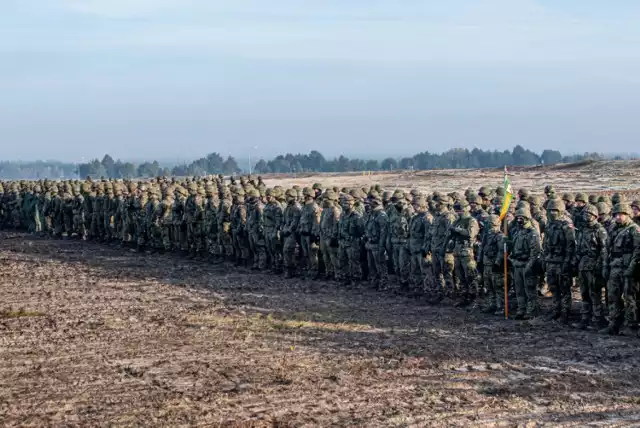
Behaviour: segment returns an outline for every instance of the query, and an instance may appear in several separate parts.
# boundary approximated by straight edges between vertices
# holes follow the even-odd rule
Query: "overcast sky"
[[[244,158],[252,146],[255,157],[317,149],[328,155],[405,155],[426,150],[439,152],[452,147],[503,149],[519,144],[535,150],[554,148],[566,153],[590,151],[622,152],[637,151],[640,131],[640,0],[386,0],[2,0],[0,6],[0,159],[56,159],[74,161],[108,154],[125,159],[154,158],[166,160],[194,158],[215,151]]]

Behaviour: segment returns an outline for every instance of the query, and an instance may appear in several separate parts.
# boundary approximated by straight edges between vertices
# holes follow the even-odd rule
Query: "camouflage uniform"
[[[432,256],[433,266],[433,272],[434,290],[431,291],[431,295],[436,299],[442,298],[443,292],[447,296],[452,297],[455,293],[455,286],[453,277],[454,267],[454,257],[452,252],[445,252],[445,245],[449,228],[455,220],[455,215],[449,211],[448,206],[450,200],[448,196],[443,196],[438,198],[437,205],[437,209],[432,228],[430,250]]]
[[[281,233],[283,222],[283,207],[276,197],[278,192],[274,189],[266,189],[267,204],[264,208],[263,215],[264,233],[267,247],[268,263],[275,273],[281,273],[283,261]]]
[[[72,210],[73,214],[73,228],[76,232],[79,239],[86,239],[86,234],[84,212],[84,197],[81,192],[77,192],[74,198],[73,206]]]
[[[339,245],[338,236],[338,226],[342,211],[341,207],[336,202],[338,197],[333,190],[328,190],[323,196],[323,208],[320,220],[320,251],[324,258],[327,279],[337,279],[340,271],[340,264],[338,252]]]
[[[364,233],[365,239],[365,246],[367,253],[369,276],[369,280],[372,286],[376,287],[380,290],[385,290],[388,286],[388,281],[387,262],[385,257],[386,245],[389,229],[389,222],[388,217],[382,206],[382,201],[379,194],[375,193],[369,197],[369,203],[371,207],[368,220],[365,225],[365,229]]]
[[[598,212],[596,206],[588,205],[584,214],[588,216],[577,234],[575,267],[577,266],[582,301],[581,314],[581,321],[577,327],[586,328],[591,322],[603,328],[604,316],[602,309],[602,293],[604,286],[604,280],[602,276],[602,268],[608,264],[607,243],[608,237],[605,228],[597,222]]]
[[[479,231],[479,226],[475,218],[470,215],[468,202],[463,200],[458,202],[454,205],[454,209],[459,217],[450,225],[445,242],[445,251],[454,253],[454,270],[460,286],[459,293],[461,300],[457,305],[465,305],[471,302],[475,297],[477,293],[477,266],[474,251],[474,243],[476,242]]]
[[[302,206],[298,230],[300,238],[300,246],[302,254],[302,269],[306,268],[308,277],[316,279],[318,276],[318,272],[319,228],[321,209],[314,200],[315,194],[311,188],[304,188],[303,193],[305,200]]]
[[[413,209],[408,206],[403,191],[396,191],[392,198],[395,208],[393,215],[389,218],[390,226],[390,237],[393,251],[392,255],[394,263],[394,269],[399,283],[403,288],[408,285],[411,261],[408,245],[409,222],[413,213]]]
[[[238,266],[242,264],[247,265],[249,261],[249,247],[247,225],[247,208],[245,202],[245,193],[242,188],[238,188],[234,196],[231,211],[231,226],[233,247],[235,256],[236,265]]]
[[[557,200],[551,200],[547,207],[550,220],[547,227],[543,244],[543,258],[547,275],[547,282],[553,294],[554,306],[553,319],[561,318],[562,323],[568,322],[572,299],[571,292],[573,262],[575,255],[575,234],[573,225],[562,216],[563,211],[562,202]]]
[[[630,218],[632,211],[630,206],[625,203],[618,203],[613,210],[618,226],[608,241],[608,252],[610,260],[603,270],[603,277],[608,279],[609,326],[600,332],[611,334],[617,334],[625,318],[630,329],[637,329],[637,291],[634,279],[637,273],[638,263],[640,259],[640,226],[636,225]]]
[[[141,186],[139,189],[139,193],[134,202],[134,219],[136,242],[138,251],[142,251],[148,240],[147,231],[147,219],[146,217],[147,213],[146,208],[148,201],[148,192],[146,186]]]
[[[498,215],[493,214],[488,217],[485,225],[485,229],[479,251],[478,260],[482,260],[484,286],[487,293],[487,297],[484,312],[500,315],[503,313],[505,301],[504,290],[504,253],[503,248],[504,236],[500,228],[501,224],[500,219]]]
[[[341,281],[346,284],[351,284],[352,281],[358,282],[362,279],[362,275],[360,261],[360,239],[362,238],[364,226],[361,214],[354,209],[354,198],[347,194],[342,197],[343,212],[338,224],[338,257],[340,261],[340,268],[338,276]]]
[[[218,229],[218,240],[220,247],[220,254],[228,260],[232,260],[234,256],[233,247],[231,227],[231,215],[232,201],[230,193],[226,190],[222,190],[217,213]]]
[[[287,205],[284,211],[284,220],[282,232],[282,235],[284,239],[284,246],[283,250],[284,256],[284,263],[286,270],[286,277],[289,278],[295,276],[296,265],[295,254],[298,241],[298,236],[297,232],[301,214],[301,207],[297,200],[297,194],[295,190],[291,189],[286,191]]]
[[[431,238],[430,234],[433,222],[433,217],[427,210],[427,200],[423,197],[417,197],[413,202],[413,207],[416,213],[411,219],[409,223],[408,234],[408,249],[410,253],[410,282],[414,290],[418,292],[425,292],[433,287],[429,284],[425,287],[425,282],[430,282],[432,269],[430,256],[424,250],[426,242],[430,242]]]
[[[217,215],[219,203],[218,197],[216,195],[214,187],[210,185],[205,186],[206,198],[204,203],[205,217],[204,223],[206,242],[206,248],[209,255],[215,258],[219,258],[221,254],[219,242],[218,223]]]
[[[531,318],[537,316],[539,311],[537,291],[537,282],[541,250],[541,244],[539,234],[535,227],[531,224],[531,216],[529,210],[523,207],[515,211],[516,219],[519,223],[519,229],[517,234],[512,239],[509,258],[512,263],[517,302],[518,304],[517,308],[516,319]]]
[[[256,189],[249,191],[249,199],[247,205],[249,210],[248,214],[247,225],[248,230],[250,247],[253,258],[252,263],[252,270],[265,270],[267,267],[267,253],[264,226],[264,213],[265,207],[260,198],[260,192]]]

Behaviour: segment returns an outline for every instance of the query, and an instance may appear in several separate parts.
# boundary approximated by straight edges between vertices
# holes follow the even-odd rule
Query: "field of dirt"
[[[636,195],[636,190],[640,189],[640,161],[604,161],[592,162],[586,161],[580,163],[530,167],[518,167],[509,170],[509,175],[514,191],[523,186],[534,193],[542,193],[545,184],[554,184],[558,192],[577,192],[582,191],[598,194],[609,192],[621,191]],[[286,186],[298,185],[309,186],[316,182],[320,182],[326,186],[352,187],[357,186],[369,186],[378,182],[386,189],[402,188],[406,190],[414,188],[430,192],[436,190],[448,192],[453,191],[461,192],[469,187],[477,191],[481,186],[486,185],[493,189],[503,185],[504,169],[481,169],[479,170],[443,170],[365,173],[304,175],[294,177],[290,176],[264,177],[268,185],[279,184]]]
[[[0,232],[0,426],[141,426],[274,427],[356,426],[363,427],[475,426],[640,426],[640,339],[600,336],[591,331],[577,331],[544,321],[512,321],[446,306],[430,306],[418,300],[364,289],[345,289],[332,283],[295,281],[226,266],[192,262],[169,255],[143,255],[87,242],[40,240],[24,234]],[[562,190],[599,192],[626,189],[631,197],[640,186],[636,162],[605,162],[541,168],[524,168],[511,172],[513,186],[540,189],[550,181]],[[264,177],[268,184],[306,185],[320,180],[327,185],[353,186],[379,182],[386,187],[456,190],[502,183],[502,170],[473,170],[286,178]]]
[[[640,424],[640,339],[601,336],[589,331],[576,331],[547,322],[507,321],[455,308],[429,306],[419,301],[364,289],[344,289],[329,283],[310,283],[189,261],[169,255],[141,255],[86,242],[38,240],[24,234],[1,232],[0,237],[0,426],[144,426],[277,427],[357,426],[361,427],[462,426],[636,426]]]

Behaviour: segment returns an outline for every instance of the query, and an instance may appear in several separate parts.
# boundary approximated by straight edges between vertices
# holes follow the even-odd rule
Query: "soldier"
[[[609,238],[610,238],[613,232],[616,227],[616,222],[612,218],[610,214],[611,210],[608,204],[604,202],[599,202],[596,206],[598,213],[598,222],[603,225],[607,233]]]
[[[147,214],[146,208],[148,202],[149,190],[146,185],[142,185],[138,188],[137,195],[134,201],[134,219],[136,242],[136,252],[143,252],[148,241],[147,224],[146,214]],[[94,213],[95,215],[95,208]]]
[[[537,280],[541,249],[540,237],[538,232],[531,222],[531,216],[529,210],[523,207],[517,210],[515,214],[518,225],[518,232],[514,237],[511,243],[510,256],[510,260],[513,266],[513,271],[517,302],[517,311],[515,319],[530,319],[536,317],[538,313]]]
[[[220,256],[220,247],[218,243],[218,228],[217,213],[219,202],[214,186],[209,182],[205,187],[204,218],[204,229],[207,254],[210,261],[217,261]]]
[[[314,279],[318,279],[319,272],[318,269],[319,232],[321,209],[315,201],[315,192],[310,188],[305,187],[303,190],[304,204],[301,209],[301,215],[298,230],[303,262],[302,267],[307,269],[307,277]]]
[[[637,308],[636,299],[637,291],[634,285],[634,278],[640,258],[640,226],[636,225],[630,218],[632,211],[630,206],[624,203],[620,203],[614,206],[613,213],[618,227],[608,241],[609,263],[603,267],[603,277],[608,280],[607,290],[608,294],[609,316],[609,326],[599,331],[600,333],[613,335],[618,334],[625,318],[627,322],[627,327],[623,334],[632,334],[637,327]]]
[[[294,189],[290,189],[285,192],[287,206],[284,210],[283,226],[282,231],[282,236],[284,240],[283,255],[284,253],[285,277],[290,278],[294,277],[296,272],[296,261],[295,254],[299,239],[297,231],[301,215],[301,207],[297,199],[297,193]]]
[[[484,313],[492,313],[495,315],[502,315],[504,312],[504,267],[503,244],[504,236],[501,230],[501,223],[498,215],[492,214],[487,219],[485,232],[479,250],[478,260],[482,260],[483,272],[482,277],[487,294],[487,298],[483,310]]]
[[[583,193],[577,193],[575,197],[575,203],[572,218],[573,223],[577,233],[581,231],[587,221],[586,216],[587,199],[587,195]]]
[[[444,292],[445,297],[454,298],[456,291],[453,277],[454,265],[454,257],[452,252],[446,252],[445,247],[448,230],[457,218],[449,209],[450,200],[448,196],[442,194],[437,200],[436,208],[437,210],[434,218],[433,229],[431,233],[431,242],[428,251],[432,254],[433,268],[433,279],[435,287],[431,294],[435,300],[441,300]]]
[[[247,220],[246,225],[250,254],[250,258],[251,270],[262,270],[266,269],[267,256],[266,249],[266,244],[264,238],[264,205],[260,199],[260,191],[254,188],[247,191],[247,200],[246,204],[247,210]]]
[[[450,226],[445,239],[445,251],[454,254],[454,268],[456,277],[459,281],[460,287],[459,294],[460,300],[456,302],[456,306],[461,307],[466,306],[473,302],[477,293],[477,268],[474,251],[474,247],[479,231],[479,226],[477,221],[470,214],[468,201],[464,200],[460,200],[454,204],[454,210],[458,217]]]
[[[340,269],[340,264],[338,252],[339,245],[338,236],[338,225],[342,212],[341,208],[337,203],[338,198],[334,190],[330,189],[323,194],[323,203],[320,221],[320,252],[324,258],[324,262],[326,271],[326,278],[338,280]]]
[[[382,199],[377,191],[373,190],[368,197],[368,201],[370,208],[369,219],[366,223],[364,232],[368,263],[369,279],[371,286],[380,290],[386,290],[388,286],[388,279],[387,264],[385,256],[387,238],[389,231],[389,226],[388,217],[382,205]]]
[[[172,251],[172,242],[171,242],[173,223],[173,208],[174,202],[173,189],[169,189],[164,196],[162,201],[159,205],[158,210],[155,216],[156,217],[160,228],[161,240],[161,253]]]
[[[219,235],[218,240],[220,247],[220,252],[222,256],[221,261],[235,261],[235,256],[233,248],[231,225],[231,211],[233,203],[231,195],[227,187],[223,187],[220,191],[220,201],[217,214]]]
[[[148,247],[150,252],[156,252],[162,250],[162,231],[159,214],[161,213],[160,206],[159,196],[156,190],[151,188],[149,190],[149,199],[145,207],[145,219],[147,223],[147,229]]]
[[[263,211],[263,217],[264,231],[268,261],[271,271],[275,273],[282,273],[282,246],[280,238],[280,234],[282,226],[283,216],[283,208],[275,196],[278,192],[274,189],[266,189],[266,199],[267,203]]]
[[[575,234],[573,226],[562,216],[565,208],[561,200],[553,199],[548,203],[547,210],[549,218],[543,246],[543,257],[547,278],[547,282],[553,295],[554,309],[551,318],[564,324],[568,323],[572,299],[571,288],[573,273],[573,263],[575,255]]]
[[[422,196],[415,196],[413,202],[413,208],[416,214],[410,219],[408,231],[408,248],[410,255],[410,282],[414,292],[417,294],[422,294],[431,289],[431,275],[432,269],[430,255],[425,252],[425,243],[429,243],[431,239],[430,235],[433,223],[433,216],[428,212],[426,199]]]
[[[235,257],[235,266],[248,266],[249,260],[249,247],[247,225],[247,209],[245,201],[245,193],[244,188],[237,186],[233,195],[233,204],[231,210],[231,227],[233,246]]]
[[[408,286],[410,267],[411,261],[408,246],[408,240],[409,222],[413,213],[413,209],[408,207],[403,190],[396,190],[391,199],[394,204],[395,209],[389,218],[390,226],[390,234],[393,253],[394,270],[396,274],[398,282],[402,291],[406,291]]]
[[[596,206],[589,205],[584,208],[586,219],[582,228],[577,234],[576,253],[576,259],[574,264],[577,268],[582,300],[581,315],[581,321],[573,327],[585,330],[592,322],[601,329],[606,325],[602,308],[602,291],[604,287],[604,280],[601,275],[603,267],[607,265],[608,260],[607,249],[607,233],[604,227],[598,223],[598,212]]]
[[[362,275],[360,263],[360,247],[359,243],[364,231],[364,226],[361,214],[354,209],[355,200],[351,195],[347,194],[342,197],[342,205],[343,213],[339,220],[338,229],[338,236],[339,248],[338,252],[340,263],[339,278],[344,285],[350,285],[353,283],[357,283],[362,279]]]
[[[87,239],[85,227],[84,210],[83,212],[84,204],[84,198],[83,193],[78,190],[75,195],[73,204],[72,208],[73,216],[73,228],[77,234],[75,238],[85,240]]]

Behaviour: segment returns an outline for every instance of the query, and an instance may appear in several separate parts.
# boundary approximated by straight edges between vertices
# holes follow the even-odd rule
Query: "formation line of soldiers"
[[[141,182],[112,180],[0,182],[0,228],[25,230],[49,238],[80,239],[120,245],[141,252],[170,252],[213,263],[229,263],[289,277],[334,280],[348,287],[366,281],[373,287],[421,297],[432,303],[468,306],[501,316],[504,310],[504,244],[508,249],[509,282],[516,298],[515,319],[530,319],[542,316],[568,325],[572,303],[572,287],[576,281],[581,292],[580,321],[572,325],[581,329],[593,328],[607,334],[637,335],[638,329],[639,260],[640,256],[639,202],[626,203],[622,195],[604,196],[565,193],[561,198],[550,185],[540,197],[522,188],[509,208],[507,237],[498,215],[503,199],[503,189],[483,186],[477,191],[423,194],[418,189],[386,191],[377,185],[366,188],[326,188],[319,183],[303,188],[267,187],[260,177],[225,180],[221,175],[202,178],[173,179],[161,178]],[[546,292],[554,297],[550,314],[541,314],[539,299]]]

